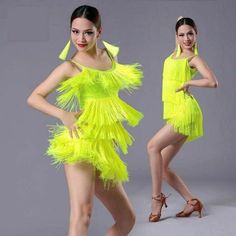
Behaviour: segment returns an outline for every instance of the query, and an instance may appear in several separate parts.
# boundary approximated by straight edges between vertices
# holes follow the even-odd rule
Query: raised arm
[[[197,69],[200,74],[201,74],[202,78],[203,79],[193,80],[187,81],[183,86],[176,90],[176,92],[183,91],[187,93],[190,86],[202,87],[213,88],[217,88],[218,86],[218,82],[215,75],[211,69],[210,69],[206,63],[201,57],[197,56],[195,56],[189,63],[190,66]]]
[[[218,86],[218,82],[215,75],[211,69],[209,68],[207,64],[201,57],[197,56],[190,61],[190,66],[196,68],[201,75],[202,77],[202,79],[198,80],[192,80],[187,83],[191,86],[206,87],[213,88],[217,88]]]

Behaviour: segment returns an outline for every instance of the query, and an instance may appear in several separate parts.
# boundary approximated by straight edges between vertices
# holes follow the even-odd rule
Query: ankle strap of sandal
[[[152,197],[152,199],[153,199],[157,201],[161,201],[164,197],[165,199],[165,195],[162,193],[160,193],[160,194]]]
[[[196,198],[191,199],[187,200],[187,204],[194,206],[195,205],[199,202],[201,202]],[[196,203],[191,203],[191,201],[196,201]]]
[[[156,196],[154,196],[151,198],[157,201],[162,201],[162,200],[167,198],[172,194],[170,194],[167,196],[166,196],[162,193]]]

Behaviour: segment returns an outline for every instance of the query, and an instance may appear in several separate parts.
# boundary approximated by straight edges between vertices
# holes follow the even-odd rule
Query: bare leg
[[[168,146],[171,145],[175,144],[186,138],[184,135],[176,133],[171,125],[165,125],[164,127],[157,132],[149,142],[147,146],[149,157],[149,162],[151,171],[152,183],[152,194],[153,196],[157,196],[161,194],[161,190],[163,175],[163,163],[162,150]],[[156,214],[160,213],[160,205],[157,201],[153,200],[152,203],[152,214]]]
[[[90,221],[94,191],[95,179],[95,172],[94,167],[88,164],[82,163],[77,163],[79,164],[71,165],[65,164],[64,167],[68,186],[70,202],[70,216],[69,229],[68,236],[87,236],[87,233]]]
[[[185,142],[186,140],[186,138],[184,138],[178,142],[174,144],[172,144],[163,149],[161,153],[162,154],[163,162],[163,179],[167,181],[167,183],[175,189],[186,201],[193,198],[193,196],[184,182],[169,166],[170,163],[175,156],[181,148]]]
[[[107,231],[106,236],[127,236],[133,227],[135,222],[135,217],[133,209],[125,191],[121,183],[117,184],[114,187],[110,186],[109,190],[104,189],[104,185],[102,181],[97,177],[96,180],[95,193],[97,197],[101,200],[104,205],[109,211],[113,217],[113,218],[115,222],[113,226]]]
[[[195,200],[190,200],[196,198],[190,191],[180,176],[177,175],[169,166],[170,163],[182,146],[186,140],[185,138],[177,143],[168,146],[162,150],[163,164],[163,179],[167,181],[167,183],[175,189],[186,201],[187,202],[188,201],[193,204],[195,204],[198,202]],[[190,204],[186,204],[184,210],[183,209],[184,214],[187,214],[191,212],[195,208]]]

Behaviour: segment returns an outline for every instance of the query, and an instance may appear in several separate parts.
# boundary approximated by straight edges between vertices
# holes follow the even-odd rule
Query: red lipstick
[[[87,46],[87,44],[82,44],[78,43],[77,45],[81,48],[83,48]]]

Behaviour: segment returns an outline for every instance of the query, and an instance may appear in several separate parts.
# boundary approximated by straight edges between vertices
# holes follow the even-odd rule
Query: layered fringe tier
[[[83,108],[85,100],[89,97],[94,98],[99,98],[103,97],[116,95],[121,90],[127,90],[130,94],[134,90],[138,88],[142,84],[141,79],[143,76],[143,74],[138,63],[130,65],[124,65],[116,63],[114,69],[106,71],[92,70],[88,68],[83,68],[82,72],[60,83],[59,87],[56,89],[59,94],[56,100],[56,104],[60,107],[69,111],[76,110]]]
[[[102,140],[75,138],[71,139],[67,130],[64,130],[64,132],[56,137],[50,140],[50,145],[47,151],[47,155],[51,155],[54,156],[53,164],[61,164],[65,163],[70,164],[74,164],[78,162],[85,162],[90,164],[94,166],[100,173],[100,178],[105,182],[110,182],[115,183],[121,181],[128,181],[128,175],[127,168],[123,161],[119,157],[114,149],[113,141]]]
[[[187,142],[189,142],[195,140],[200,137],[203,136],[203,117],[201,109],[197,102],[193,96],[185,95],[185,99],[183,99],[181,103],[177,105],[175,103],[165,102],[164,103],[164,109],[166,109],[164,112],[165,115],[164,118],[168,124],[171,124],[176,132],[187,136]]]

